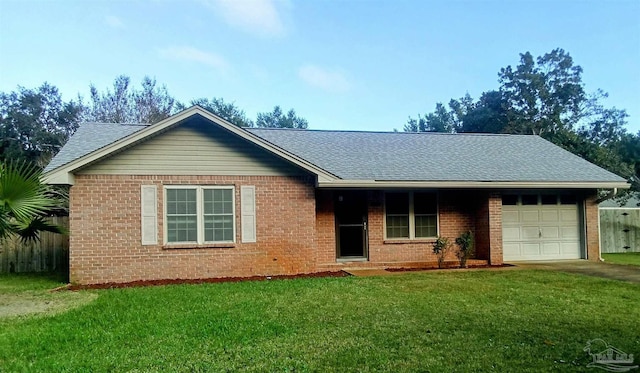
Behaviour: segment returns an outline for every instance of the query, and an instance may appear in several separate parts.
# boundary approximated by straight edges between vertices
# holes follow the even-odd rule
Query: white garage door
[[[579,214],[577,204],[557,205],[519,205],[503,205],[503,253],[505,261],[532,260],[581,259],[581,255]]]

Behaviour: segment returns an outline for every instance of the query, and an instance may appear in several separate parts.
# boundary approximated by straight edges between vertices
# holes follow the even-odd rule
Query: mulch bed
[[[442,269],[452,270],[450,269],[473,269],[486,268],[490,269],[495,268],[512,267],[515,265],[509,264],[503,264],[501,265],[469,265],[465,268],[461,268],[458,266],[446,266]],[[388,268],[384,270],[391,272],[405,272],[420,271],[437,270],[441,268],[430,266],[428,267],[420,267],[398,268]]]
[[[346,277],[351,275],[343,271],[327,271],[323,272],[319,272],[303,274],[291,275],[263,276],[239,277],[208,278],[204,279],[175,279],[153,280],[145,280],[120,283],[109,283],[85,285],[74,285],[70,284],[53,290],[70,290],[105,289],[122,288],[139,287],[184,284],[193,284],[216,283],[230,282],[253,281],[263,281],[285,279],[310,278],[335,277]]]

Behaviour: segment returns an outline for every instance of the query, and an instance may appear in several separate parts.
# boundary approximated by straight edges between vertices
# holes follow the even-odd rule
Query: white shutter
[[[157,187],[154,185],[141,185],[141,237],[142,245],[153,245],[157,244]]]
[[[256,242],[256,224],[255,201],[255,186],[241,186],[241,214],[242,242]]]

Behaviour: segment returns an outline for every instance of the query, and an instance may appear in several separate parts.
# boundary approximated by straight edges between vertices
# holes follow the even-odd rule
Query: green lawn
[[[602,258],[608,263],[623,264],[640,266],[640,252],[630,252],[628,253],[613,253],[607,254],[603,253]]]
[[[379,371],[402,372],[425,371],[594,371],[585,367],[590,360],[583,349],[588,339],[601,338],[618,348],[640,358],[640,285],[543,270],[413,272],[395,276],[358,278],[354,277],[151,287],[77,292],[94,297],[90,301],[65,312],[47,316],[0,317],[0,371],[246,371],[264,372],[311,371]],[[5,288],[29,288],[29,277],[0,277],[0,299]],[[33,285],[42,290],[41,277]],[[13,282],[27,284],[7,286]],[[59,284],[52,280],[51,288]]]
[[[0,274],[0,295],[4,295],[12,293],[17,293],[30,290],[45,290],[54,288],[65,285],[66,279],[66,275],[61,273],[21,273],[19,274]]]

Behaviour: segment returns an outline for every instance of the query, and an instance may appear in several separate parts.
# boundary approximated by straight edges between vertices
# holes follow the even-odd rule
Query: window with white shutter
[[[165,198],[164,203],[164,229],[165,237],[164,242],[169,245],[194,244],[200,245],[204,244],[235,243],[235,190],[233,186],[223,185],[166,185],[164,189]]]

